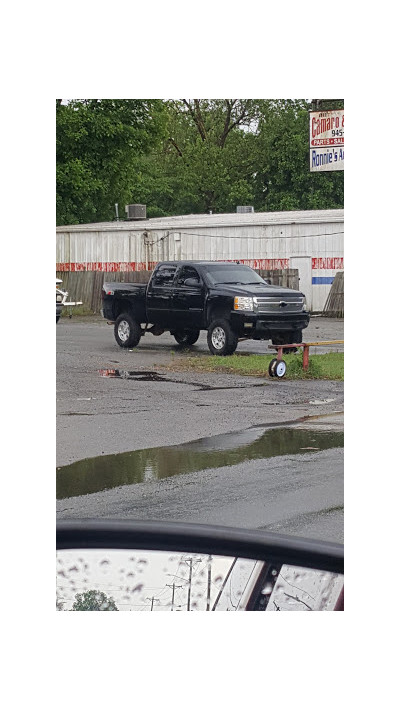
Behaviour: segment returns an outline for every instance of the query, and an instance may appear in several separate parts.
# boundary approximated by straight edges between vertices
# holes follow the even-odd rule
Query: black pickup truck
[[[179,344],[193,345],[197,340],[201,330],[207,330],[208,349],[215,355],[230,355],[236,350],[238,339],[271,340],[274,345],[300,343],[302,339],[302,329],[306,328],[310,318],[303,293],[294,290],[269,284],[252,269],[240,263],[199,261],[175,261],[158,263],[147,284],[109,282],[104,284],[102,292],[103,306],[101,313],[108,322],[114,323],[114,333],[116,341],[121,347],[130,348],[137,346],[142,335],[148,332],[158,336],[168,330]]]

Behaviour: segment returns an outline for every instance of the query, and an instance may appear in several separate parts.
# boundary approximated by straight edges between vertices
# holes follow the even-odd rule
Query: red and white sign
[[[344,270],[344,261],[343,257],[328,257],[320,258],[312,258],[312,269],[319,269],[340,270]]]
[[[328,111],[310,112],[310,171],[329,171],[344,170],[344,110]]]
[[[337,146],[344,145],[344,110],[337,110],[333,111],[310,112],[310,148],[328,146]]]

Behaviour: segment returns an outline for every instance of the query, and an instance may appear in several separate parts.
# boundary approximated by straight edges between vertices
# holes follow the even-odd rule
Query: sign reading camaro
[[[325,171],[344,170],[344,110],[310,112],[310,171]]]

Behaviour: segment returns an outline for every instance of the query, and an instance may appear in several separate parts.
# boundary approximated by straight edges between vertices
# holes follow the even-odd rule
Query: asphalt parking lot
[[[305,416],[329,414],[343,410],[343,383],[335,381],[295,381],[253,378],[227,374],[175,372],[170,374],[165,370],[180,350],[169,333],[159,337],[145,335],[137,348],[130,350],[121,349],[114,340],[113,329],[102,319],[62,318],[57,327],[57,467],[79,459],[149,447],[175,444],[268,422],[284,422]],[[343,320],[314,318],[307,330],[307,341],[343,340]],[[238,344],[237,353],[254,352],[266,354],[266,372],[272,352],[263,341],[243,341]],[[100,372],[108,369],[123,369],[138,374],[137,379],[121,380],[102,377]],[[197,342],[189,352],[208,354],[205,331]],[[146,380],[140,371],[157,373],[162,380]],[[323,352],[326,348],[313,348],[311,352]],[[339,343],[334,349],[344,349]]]
[[[148,334],[134,350],[120,349],[115,342],[112,328],[102,319],[62,318],[57,326],[57,473],[69,491],[56,503],[59,518],[114,517],[191,521],[253,527],[335,540],[343,539],[343,449],[341,439],[321,446],[316,437],[343,432],[343,382],[317,380],[295,381],[237,376],[229,374],[167,371],[167,367],[181,351],[169,333],[157,338]],[[306,341],[343,340],[343,320],[312,319]],[[271,355],[264,342],[245,341],[238,344],[238,353],[254,352],[266,354],[266,371]],[[139,472],[136,479],[120,477],[127,463],[121,459],[124,455],[132,458],[131,469]],[[209,353],[203,332],[198,342],[189,350],[194,353]],[[305,438],[292,449],[286,447],[295,430],[302,430]],[[107,377],[105,373],[116,369],[126,372],[130,377]],[[273,429],[276,434],[272,451],[265,439]],[[176,469],[176,475],[165,469],[167,461]],[[106,468],[106,485],[98,473]],[[259,446],[265,440],[266,453]]]

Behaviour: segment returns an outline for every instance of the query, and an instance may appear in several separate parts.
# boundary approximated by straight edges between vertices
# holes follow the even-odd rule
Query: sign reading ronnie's
[[[344,110],[336,110],[332,111],[310,112],[310,171],[325,171],[344,170]]]

